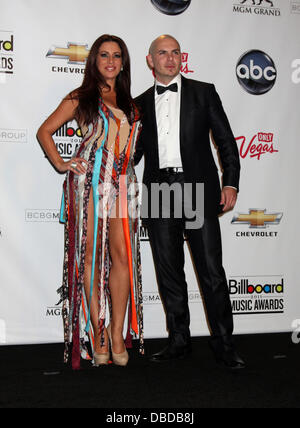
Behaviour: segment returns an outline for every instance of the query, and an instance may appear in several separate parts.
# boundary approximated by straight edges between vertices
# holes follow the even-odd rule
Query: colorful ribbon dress
[[[99,270],[98,292],[99,306],[99,327],[102,343],[104,339],[104,328],[108,310],[111,318],[111,301],[109,287],[109,278],[111,263],[109,248],[109,232],[110,218],[114,216],[118,203],[118,211],[121,215],[128,259],[131,288],[128,311],[128,328],[125,346],[131,347],[132,335],[139,335],[140,343],[140,353],[144,354],[143,325],[143,311],[138,212],[138,187],[133,165],[133,158],[141,124],[137,119],[131,126],[122,110],[105,105],[100,98],[99,107],[99,116],[96,123],[81,127],[83,139],[75,157],[84,158],[88,163],[87,172],[82,175],[76,175],[72,172],[68,172],[64,183],[61,216],[61,221],[65,223],[65,249],[62,287],[58,290],[63,304],[63,311],[65,352],[64,361],[68,362],[72,344],[72,369],[80,369],[80,357],[91,360],[94,348],[94,333],[90,318],[90,308],[88,304],[92,299],[96,263]],[[90,286],[90,296],[86,295],[84,284],[86,248],[87,243],[88,207],[90,197],[93,197],[94,221],[93,256]]]

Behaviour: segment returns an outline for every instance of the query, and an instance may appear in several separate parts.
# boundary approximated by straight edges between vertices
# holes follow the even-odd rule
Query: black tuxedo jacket
[[[212,153],[210,141],[210,131],[217,147],[222,170],[222,185],[236,187],[239,191],[240,162],[238,148],[220,99],[215,89],[214,85],[182,77],[180,124],[180,138],[181,156],[185,179],[185,183],[204,183],[205,200],[205,216],[215,215],[221,212],[220,205],[221,192],[218,171]],[[149,192],[151,183],[158,181],[159,169],[158,135],[157,130],[155,107],[155,85],[134,100],[141,112],[142,128],[141,134],[137,144],[134,161],[136,166],[144,154],[145,160],[145,167],[143,181]]]

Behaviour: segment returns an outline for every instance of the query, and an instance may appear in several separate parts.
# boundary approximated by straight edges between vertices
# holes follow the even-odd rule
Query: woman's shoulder
[[[79,100],[78,91],[79,90],[75,89],[64,97],[63,101],[72,104],[74,108],[77,108],[79,104]]]

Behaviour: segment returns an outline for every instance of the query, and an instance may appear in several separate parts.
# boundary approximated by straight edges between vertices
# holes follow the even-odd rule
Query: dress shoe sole
[[[243,370],[247,367],[246,366],[245,364],[241,364],[232,367],[228,365],[222,361],[217,361],[217,364],[220,368],[225,369],[229,371],[238,371]]]
[[[191,353],[189,352],[178,356],[171,357],[171,356],[168,358],[159,358],[151,357],[148,359],[152,362],[159,363],[163,363],[178,360],[183,360],[189,357]]]

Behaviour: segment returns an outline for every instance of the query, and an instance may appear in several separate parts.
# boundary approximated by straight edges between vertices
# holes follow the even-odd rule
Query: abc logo
[[[293,83],[298,84],[300,83],[300,59],[295,59],[292,63],[292,67],[294,70],[292,74],[292,79]]]
[[[177,15],[182,13],[190,6],[191,2],[191,0],[151,0],[152,4],[161,12],[168,15]]]
[[[248,93],[255,95],[261,95],[266,93],[271,90],[275,83],[277,77],[277,73],[275,65],[272,59],[265,53],[259,50],[253,50],[246,53],[239,59],[236,70],[237,77],[240,84]]]

